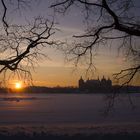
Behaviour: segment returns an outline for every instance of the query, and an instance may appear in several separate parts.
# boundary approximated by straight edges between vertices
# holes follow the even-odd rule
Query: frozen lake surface
[[[103,124],[134,123],[140,123],[140,94],[133,94],[129,97],[128,95],[120,95],[115,99],[113,108],[111,108],[111,111],[107,116],[103,114],[108,108],[107,106],[110,100],[107,99],[105,94],[49,94],[25,94],[21,93],[17,94],[10,93],[12,94],[0,94],[0,124],[6,125],[15,124],[22,124],[26,125],[33,124],[37,125],[54,124]]]

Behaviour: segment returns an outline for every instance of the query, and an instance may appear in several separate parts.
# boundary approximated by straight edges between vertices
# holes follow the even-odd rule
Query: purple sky
[[[37,85],[54,86],[60,85],[61,86],[77,86],[77,82],[81,75],[85,78],[87,78],[87,76],[85,76],[85,66],[79,65],[75,72],[75,68],[72,63],[65,62],[65,58],[64,54],[60,51],[54,48],[54,49],[47,48],[47,49],[43,51],[49,56],[51,60],[43,59],[44,60],[39,62],[39,66],[36,67],[35,72],[31,73],[33,74],[34,83]],[[120,69],[129,65],[125,60],[124,55],[123,57],[122,53],[118,54],[118,49],[115,47],[120,43],[118,42],[114,42],[111,48],[108,46],[100,46],[96,56],[95,55],[94,62],[97,69],[93,77],[93,78],[97,78],[99,75],[100,79],[104,74],[107,77],[111,77],[113,73],[118,72]],[[71,42],[75,40],[72,36],[75,34],[76,35],[83,33],[85,25],[83,23],[83,17],[81,11],[77,8],[73,7],[72,9],[65,14],[67,15],[60,14],[56,14],[55,16],[55,20],[58,24],[55,26],[60,29],[53,37],[55,39],[63,41],[68,40],[68,42]],[[26,24],[27,21],[32,21],[34,17],[41,16],[43,16],[51,20],[52,20],[52,16],[54,15],[53,9],[47,7],[51,6],[49,5],[55,0],[39,0],[35,1],[31,1],[30,6],[25,9],[23,8],[21,12],[14,10],[13,9],[9,3],[10,8],[8,10],[8,22],[12,24],[15,23],[22,24]],[[140,5],[140,1],[138,0],[137,1],[137,7],[139,7]],[[139,12],[137,8],[136,9],[136,15]]]

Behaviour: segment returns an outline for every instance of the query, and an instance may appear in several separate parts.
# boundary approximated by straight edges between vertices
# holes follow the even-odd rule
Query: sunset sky
[[[32,72],[34,84],[36,85],[43,86],[77,86],[78,84],[77,82],[82,75],[85,79],[89,78],[86,75],[86,70],[85,72],[86,67],[81,65],[77,68],[74,67],[73,62],[69,63],[65,61],[65,56],[63,52],[55,48],[48,48],[42,51],[49,56],[50,60],[45,58],[37,63],[39,64],[35,66],[35,70]],[[112,74],[129,65],[124,57],[122,53],[118,53],[118,49],[116,48],[117,44],[117,42],[111,45],[111,47],[109,46],[100,46],[94,59],[94,63],[97,69],[94,72],[94,74],[92,78],[96,78],[99,76],[100,80],[104,74],[107,79],[108,77],[112,78]],[[68,40],[68,42],[71,42],[75,40],[72,36],[74,35],[78,35],[83,33],[85,25],[83,23],[83,19],[81,11],[76,8],[73,8],[64,15],[62,14],[56,14],[55,17],[55,22],[58,23],[56,26],[61,31],[57,31],[53,38],[64,41]],[[9,16],[11,19],[9,18],[9,22],[14,23],[18,23],[23,24],[27,22],[25,21],[29,21],[33,20],[33,18],[38,16],[42,16],[46,17],[51,20],[53,15],[54,15],[53,10],[54,9],[48,8],[51,4],[52,1],[46,0],[41,0],[34,3],[33,2],[31,7],[26,9],[23,9],[21,13],[19,12],[13,11],[9,12]],[[136,83],[139,84],[139,82]]]

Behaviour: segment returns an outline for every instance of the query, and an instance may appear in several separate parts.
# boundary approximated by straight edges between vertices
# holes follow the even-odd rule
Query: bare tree
[[[57,0],[50,6],[53,7],[57,12],[64,13],[73,6],[77,6],[84,14],[85,21],[87,22],[87,27],[84,34],[77,36],[73,36],[77,39],[77,42],[72,49],[70,49],[69,53],[74,54],[76,59],[76,63],[78,63],[80,59],[84,56],[89,55],[89,66],[88,70],[93,64],[93,60],[94,52],[98,46],[103,45],[107,45],[107,44],[112,42],[113,41],[118,41],[121,43],[118,47],[119,51],[121,49],[125,49],[125,56],[129,59],[130,63],[132,63],[131,67],[122,70],[114,75],[115,79],[119,80],[124,79],[123,85],[130,83],[131,80],[135,77],[139,75],[140,69],[140,46],[135,42],[139,42],[140,32],[140,20],[139,15],[138,11],[139,7],[136,7],[138,1],[134,0],[135,1],[129,0]],[[79,39],[80,41],[79,43],[78,41]]]
[[[4,77],[5,77],[6,72],[10,70],[13,74],[17,73],[15,74],[20,78],[31,80],[32,80],[32,77],[30,69],[34,67],[34,63],[35,65],[39,59],[43,56],[47,57],[47,54],[43,54],[43,53],[42,49],[51,46],[56,46],[60,44],[58,41],[54,41],[51,37],[55,32],[56,29],[54,27],[54,21],[52,21],[52,22],[47,19],[40,17],[35,18],[34,21],[30,22],[29,21],[27,25],[20,25],[10,24],[7,19],[7,11],[8,9],[6,4],[8,4],[5,0],[1,0],[1,2],[3,9],[1,24],[0,41],[0,73],[3,73]],[[17,9],[21,10],[21,7],[28,7],[30,3],[28,0],[18,0],[13,2],[16,4]],[[12,2],[12,1],[9,0],[10,5],[14,6]]]
[[[93,65],[93,59],[95,50],[101,45],[105,45],[115,40],[121,42],[118,48],[125,48],[125,54],[129,59],[132,64],[130,68],[124,69],[114,75],[115,78],[119,80],[122,79],[127,78],[123,84],[128,84],[135,76],[139,74],[140,68],[140,64],[139,60],[140,56],[140,49],[137,42],[139,42],[140,31],[139,16],[138,12],[135,13],[135,7],[137,0],[131,1],[133,0],[56,0],[51,6],[58,12],[64,13],[74,5],[81,9],[84,14],[85,20],[87,24],[87,27],[84,35],[74,36],[77,40],[81,41],[74,44],[74,48],[69,48],[68,53],[75,55],[76,61],[76,65],[83,56],[87,56],[88,60],[89,70]],[[26,60],[26,65],[31,64],[41,53],[39,50],[41,46],[43,47],[47,45],[58,45],[58,42],[50,41],[50,36],[54,34],[54,29],[53,27],[54,23],[47,20],[43,20],[42,18],[35,19],[34,23],[24,27],[19,25],[12,25],[7,21],[8,5],[9,3],[14,7],[19,10],[26,8],[31,6],[29,0],[19,0],[11,1],[1,0],[2,9],[1,20],[1,33],[0,38],[1,50],[1,54],[0,62],[1,68],[0,73],[8,70],[15,71],[19,70],[23,72],[23,67],[22,62]]]
[[[0,72],[6,71],[8,70],[15,71],[19,70],[17,71],[29,72],[24,69],[24,67],[30,66],[33,66],[34,61],[38,59],[41,55],[44,55],[41,50],[42,50],[42,47],[52,46],[53,45],[57,45],[57,42],[53,42],[55,41],[48,39],[55,33],[54,30],[53,25],[54,23],[44,19],[40,18],[36,18],[33,24],[25,26],[12,25],[8,27],[8,36],[4,34],[0,36],[1,37],[0,40],[1,47],[0,49],[3,56],[0,62],[1,67]]]

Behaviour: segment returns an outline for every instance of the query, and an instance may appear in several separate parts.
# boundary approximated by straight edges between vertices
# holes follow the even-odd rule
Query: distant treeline
[[[111,90],[105,90],[105,91],[98,89],[100,90],[94,90],[88,89],[90,90],[86,89],[82,90],[80,88],[76,87],[51,87],[35,86],[30,86],[20,90],[9,89],[5,88],[0,88],[0,93],[9,93],[13,92],[13,93],[17,92],[28,93],[82,93],[80,94],[85,93],[140,93],[140,86],[126,86],[120,87],[122,86],[114,85],[116,86],[112,86]]]
[[[79,92],[78,88],[74,87],[47,87],[35,86],[31,86],[26,88],[25,89],[24,91],[28,93],[74,93]]]

